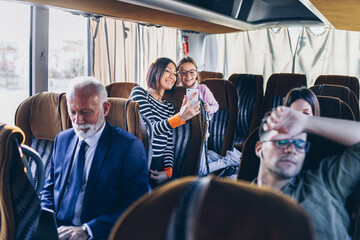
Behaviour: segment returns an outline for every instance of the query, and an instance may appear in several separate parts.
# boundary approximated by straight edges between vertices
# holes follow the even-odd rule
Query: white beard
[[[99,115],[97,123],[93,124],[77,124],[73,122],[72,124],[75,132],[78,137],[84,139],[88,138],[94,135],[100,128],[101,127],[105,120],[104,114],[102,110],[101,110],[99,114]],[[84,129],[88,129],[88,131],[84,133]]]

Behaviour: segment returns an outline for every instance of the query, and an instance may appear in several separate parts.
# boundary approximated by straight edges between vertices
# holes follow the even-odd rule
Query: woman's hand
[[[200,100],[192,106],[190,106],[191,101],[194,99],[195,95],[195,93],[190,99],[188,102],[185,94],[183,101],[182,106],[179,112],[179,116],[182,121],[186,121],[190,119],[200,113]]]
[[[204,108],[206,112],[210,112],[210,105],[206,103],[204,103]]]
[[[163,171],[158,171],[154,170],[156,171],[150,169],[150,178],[154,180],[157,184],[160,184],[168,180],[169,178],[167,174]]]

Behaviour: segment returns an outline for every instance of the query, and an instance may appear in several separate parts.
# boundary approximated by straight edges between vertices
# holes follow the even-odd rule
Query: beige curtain
[[[307,75],[308,86],[312,86],[316,79],[320,75],[345,75],[356,76],[359,78],[360,67],[359,65],[360,33],[356,32],[344,31],[332,29],[323,29],[323,31],[319,33],[315,33],[309,28],[303,28],[299,38],[298,46],[296,51],[294,67],[296,71],[303,73]]]
[[[98,78],[106,85],[115,82],[135,82],[146,88],[146,73],[151,63],[159,57],[168,57],[176,61],[176,56],[178,44],[177,39],[177,30],[172,28],[165,27],[147,26],[132,22],[107,18],[101,18],[97,20],[92,19],[90,23],[91,47],[93,54],[93,75]]]
[[[275,29],[267,29],[232,33],[228,34],[220,34],[213,36],[208,36],[206,39],[206,45],[210,45],[212,49],[218,49],[212,51],[207,47],[205,47],[205,69],[216,69],[216,71],[223,72],[225,78],[227,78],[233,73],[238,73],[259,74],[264,76],[265,82],[272,73],[283,73],[292,71],[292,55],[289,36],[288,32],[286,28]]]
[[[348,75],[360,78],[360,33],[318,27],[316,28],[303,28],[298,31],[294,31],[295,34],[290,35],[288,28],[281,28],[276,30],[270,29],[266,29],[225,34],[211,35],[206,36],[203,57],[204,69],[210,71],[216,71],[223,72],[226,79],[232,74],[237,73],[260,74],[264,76],[264,87],[266,84],[267,80],[272,73],[298,73],[307,75],[308,86],[312,86],[314,82],[319,75]],[[291,51],[291,42],[295,45]]]

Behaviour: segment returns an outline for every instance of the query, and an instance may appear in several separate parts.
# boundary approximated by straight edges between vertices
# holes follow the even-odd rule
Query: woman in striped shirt
[[[200,113],[200,102],[190,107],[191,98],[188,102],[185,95],[180,112],[175,115],[175,107],[169,102],[162,99],[165,91],[170,90],[174,87],[177,79],[176,76],[176,65],[170,58],[159,58],[151,65],[147,75],[147,80],[148,90],[146,90],[141,87],[135,87],[132,91],[130,98],[139,103],[140,113],[148,118],[152,124],[154,132],[154,136],[152,146],[153,152],[153,156],[150,168],[150,184],[154,186],[158,185],[170,179],[172,175],[174,154],[174,147],[172,135],[172,129],[177,127],[185,123],[185,121]]]

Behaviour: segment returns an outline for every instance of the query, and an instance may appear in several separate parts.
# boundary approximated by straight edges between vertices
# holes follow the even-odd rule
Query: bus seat
[[[199,81],[200,83],[204,81],[209,78],[216,78],[223,79],[223,74],[220,72],[203,71],[200,71],[199,74]]]
[[[238,95],[237,90],[233,83],[229,81],[222,79],[214,78],[210,78],[203,82],[211,91],[219,104],[219,110],[213,114],[212,119],[209,124],[209,131],[210,135],[208,139],[208,149],[213,151],[225,157],[227,150],[233,150],[236,130],[237,125],[238,111]]]
[[[269,78],[267,82],[265,94],[261,110],[257,120],[257,124],[253,127],[256,127],[260,125],[261,120],[266,112],[270,111],[274,108],[278,106],[283,104],[286,95],[291,89],[304,86],[306,87],[307,85],[306,75],[302,74],[282,73],[277,74],[272,74]]]
[[[263,98],[263,75],[243,74],[232,74],[229,78],[236,88],[238,93],[238,119],[236,132],[235,143],[237,145],[242,143],[246,139],[249,134],[249,130],[256,124],[256,120],[260,110]]]
[[[322,159],[326,158],[324,157],[335,155],[341,153],[345,150],[345,146],[342,145],[330,140],[316,135],[308,134],[308,140],[312,144],[309,151],[306,155],[305,161],[304,162],[303,169],[314,169],[318,167]],[[320,116],[325,117],[342,119],[349,120],[355,120],[353,113],[349,106],[343,101],[338,98],[327,96],[317,96],[320,106]],[[321,151],[318,150],[321,149]]]
[[[127,131],[142,140],[141,132],[140,128],[140,124],[139,105],[134,101],[129,99],[123,98],[117,98],[109,97],[108,100],[111,105],[110,110],[107,116],[106,115],[106,120],[110,123]]]
[[[265,239],[274,240],[292,240],[314,239],[314,232],[308,217],[301,207],[288,197],[266,188],[261,189],[241,181],[208,177],[198,179],[194,177],[187,177],[172,182],[157,189],[142,198],[129,208],[120,218],[114,226],[109,237],[110,240],[127,239],[147,239],[151,240],[164,239],[182,239],[213,240],[217,239],[230,240],[240,239],[247,240],[261,240]]]
[[[113,83],[106,86],[105,87],[108,94],[108,97],[116,97],[125,98],[129,98],[131,92],[134,86],[140,86],[136,83],[126,82],[115,82],[117,83]]]
[[[315,95],[330,96],[339,98],[347,104],[348,104],[352,111],[353,111],[354,115],[356,121],[359,121],[359,103],[357,98],[353,92],[347,87],[339,85],[327,84],[324,84],[320,85],[316,85],[309,88],[314,92]]]
[[[238,180],[243,180],[251,182],[257,177],[259,168],[260,166],[260,160],[257,156],[255,152],[255,146],[257,142],[258,140],[259,142],[259,137],[258,133],[259,127],[256,127],[249,135],[246,139],[243,144],[242,153],[240,164],[237,177]]]
[[[39,199],[25,171],[25,167],[22,158],[22,153],[20,149],[20,145],[25,139],[24,133],[17,127],[8,127],[10,126],[0,124],[0,201],[1,221],[0,225],[1,232],[0,239],[32,239],[36,231],[39,221],[41,208]]]
[[[106,120],[113,125],[121,128],[125,130],[134,135],[141,140],[144,146],[148,161],[149,169],[151,163],[150,159],[152,159],[152,127],[150,123],[143,119],[144,118],[139,112],[139,104],[131,99],[110,97],[108,99],[111,105],[109,113],[106,117]]]
[[[358,77],[352,76],[332,75],[320,75],[316,80],[314,84],[314,85],[329,84],[340,85],[348,87],[349,89],[353,91],[357,98],[358,100],[359,98],[359,82],[357,78]]]
[[[204,135],[202,125],[201,117],[200,113],[199,115],[195,116],[184,124],[174,129],[173,128],[174,151],[174,160],[173,175],[176,179],[184,176],[197,175],[204,141]],[[171,102],[175,108],[175,112],[179,112],[182,104],[183,99],[186,94],[186,88],[182,86],[178,86],[171,92],[165,92],[164,96],[164,100]]]
[[[32,147],[34,150],[38,152],[42,159],[45,170],[45,177],[47,177],[49,172],[51,156],[52,154],[54,141],[57,134],[61,131],[69,128],[71,124],[66,108],[66,100],[64,94],[48,92],[42,92],[28,98],[21,103],[17,109],[15,116],[15,124],[24,131],[26,137],[25,140],[25,144]],[[38,179],[36,167],[33,159],[30,157],[28,161],[32,173],[34,177],[34,182],[36,188],[37,186]]]

